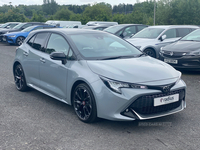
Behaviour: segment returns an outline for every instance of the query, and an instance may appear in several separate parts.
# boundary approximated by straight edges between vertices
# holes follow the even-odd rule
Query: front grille
[[[172,91],[166,94],[164,93],[149,95],[142,96],[138,98],[131,104],[129,108],[131,108],[135,111],[140,114],[146,115],[147,114],[154,114],[163,112],[168,111],[175,109],[181,105],[181,101],[185,98],[185,90],[181,89],[183,90],[180,90]],[[154,98],[162,97],[165,96],[172,95],[174,94],[179,94],[179,101],[172,103],[164,105],[154,107]]]

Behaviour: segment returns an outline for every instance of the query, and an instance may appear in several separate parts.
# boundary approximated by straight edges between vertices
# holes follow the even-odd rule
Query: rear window
[[[179,28],[177,29],[179,37],[183,37],[191,32],[192,31],[188,28]]]

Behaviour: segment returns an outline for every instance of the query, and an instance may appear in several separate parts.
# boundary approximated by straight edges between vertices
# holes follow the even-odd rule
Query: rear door
[[[49,34],[47,33],[39,33],[35,35],[29,40],[28,41],[26,45],[22,45],[22,46],[26,46],[26,51],[23,52],[23,57],[24,57],[23,61],[24,67],[23,65],[25,72],[26,70],[26,76],[29,84],[31,84],[37,87],[40,87],[40,81],[39,70],[39,66],[41,62],[41,57],[44,53],[44,45],[46,41]]]
[[[50,54],[53,52],[62,52],[67,56],[70,49],[70,47],[68,43],[62,35],[56,33],[52,33],[47,43],[46,48],[45,54],[40,57],[41,62],[40,63],[40,70],[41,88],[48,92],[49,93],[61,99],[65,99],[66,98],[66,94],[67,80],[68,67],[70,63],[68,61],[65,65],[59,60],[53,60],[50,58]]]

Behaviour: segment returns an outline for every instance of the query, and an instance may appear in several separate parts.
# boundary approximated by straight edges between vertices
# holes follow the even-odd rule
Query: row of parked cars
[[[145,53],[150,56],[161,60],[173,66],[178,69],[200,70],[200,61],[198,49],[198,43],[200,39],[198,41],[198,31],[199,27],[191,25],[180,25],[158,26],[150,26],[139,24],[119,24],[116,22],[105,22],[93,21],[89,22],[85,25],[83,25],[78,21],[54,21],[50,20],[45,23],[33,22],[23,23],[15,22],[11,22],[4,24],[0,27],[0,41],[6,42],[12,44],[21,45],[30,32],[34,30],[41,29],[53,28],[57,27],[70,28],[80,28],[85,29],[100,30],[111,33],[124,39],[135,46],[139,49]],[[180,43],[186,43],[187,47],[186,49],[184,44],[181,45]]]
[[[116,25],[107,27],[102,30],[116,35],[124,39],[145,53],[150,56],[161,60],[171,65],[177,69],[182,70],[187,70],[200,71],[200,31],[199,26],[191,25],[179,25],[157,26],[151,26],[132,24],[123,24],[121,25]],[[84,28],[96,29],[100,28],[104,25],[89,27]]]

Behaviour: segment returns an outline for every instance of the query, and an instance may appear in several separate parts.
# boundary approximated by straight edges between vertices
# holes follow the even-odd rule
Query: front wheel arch
[[[151,51],[152,52],[152,56],[150,53],[149,57],[150,56],[154,58],[158,57],[157,56],[155,49],[151,48],[146,48],[143,52],[147,54],[148,55],[148,52],[146,51]]]
[[[22,38],[24,42],[25,38],[24,36],[18,36],[16,39],[15,44],[19,46],[20,46],[23,42],[20,44],[18,41],[18,39]]]

